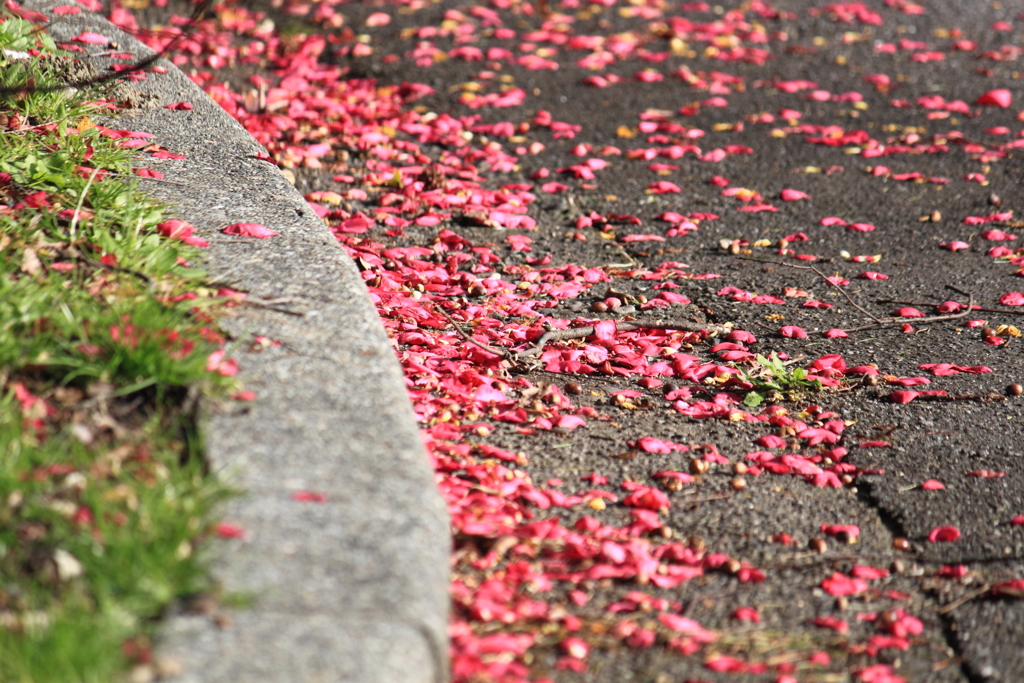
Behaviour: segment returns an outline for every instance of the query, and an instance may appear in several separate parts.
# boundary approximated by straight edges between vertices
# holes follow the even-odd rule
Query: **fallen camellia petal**
[[[225,359],[225,349],[218,349],[207,356],[206,369],[209,372],[216,372],[222,376],[234,376],[238,371],[237,361],[231,358]]]
[[[6,4],[6,9],[13,15],[26,21],[37,23],[45,23],[49,20],[47,16],[41,13],[23,8],[17,3],[12,0],[8,0]]]
[[[841,218],[837,217],[825,217],[820,220],[819,224],[823,226],[829,226],[836,225],[843,226],[847,225],[847,221]]]
[[[961,532],[956,526],[940,526],[933,529],[928,536],[928,540],[933,543],[940,542],[953,542],[957,540],[961,537]]]
[[[801,191],[787,188],[782,190],[780,193],[780,198],[784,201],[796,201],[810,198],[809,195]]]
[[[1024,305],[1024,293],[1018,292],[1009,292],[1001,296],[999,300],[1002,305],[1013,306],[1019,306]]]
[[[676,184],[666,181],[657,181],[648,185],[647,192],[654,194],[679,193],[681,192],[681,188]]]
[[[850,595],[856,595],[867,591],[869,586],[866,580],[862,579],[849,577],[839,572],[834,572],[830,577],[822,581],[821,586],[826,592],[835,597]]]
[[[783,438],[773,434],[769,434],[760,437],[754,442],[763,448],[784,448],[787,446],[787,442]]]
[[[997,106],[1003,108],[1008,108],[1012,102],[1012,93],[1007,89],[993,89],[983,94],[976,100],[976,104],[980,106]]]
[[[854,223],[846,226],[847,231],[862,232],[871,232],[875,230],[876,226],[872,224],[868,223]]]
[[[778,330],[778,334],[782,337],[787,338],[806,339],[808,336],[806,332],[801,327],[791,325],[782,327]]]
[[[245,535],[245,530],[240,526],[227,522],[218,522],[215,526],[215,531],[219,537],[227,539],[244,539]]]
[[[944,489],[944,485],[940,482],[934,479],[930,479],[923,482],[920,486],[920,488],[926,490],[940,490]]]
[[[297,502],[312,502],[321,503],[326,502],[327,498],[326,494],[317,492],[301,490],[303,491],[297,491],[292,494],[292,499]]]
[[[863,565],[854,565],[850,571],[851,576],[858,578],[869,580],[877,580],[889,576],[889,571],[885,569]]]
[[[718,636],[714,633],[703,628],[700,623],[690,618],[670,613],[663,613],[658,616],[658,620],[665,626],[675,631],[685,634],[697,642],[706,643],[714,642]]]
[[[746,621],[750,621],[756,623],[761,623],[761,616],[755,608],[743,606],[736,609],[731,616],[737,620]]]
[[[645,436],[638,440],[637,445],[641,450],[647,453],[670,453],[677,448],[676,444],[649,436]]]
[[[228,235],[234,235],[247,237],[266,238],[276,236],[279,234],[271,230],[260,224],[254,223],[237,223],[225,227],[221,232]]]
[[[108,38],[97,33],[86,31],[72,38],[73,41],[93,45],[106,45],[110,42]]]
[[[563,429],[570,430],[586,425],[586,420],[580,417],[572,415],[564,415],[559,418],[557,425],[558,427]]]

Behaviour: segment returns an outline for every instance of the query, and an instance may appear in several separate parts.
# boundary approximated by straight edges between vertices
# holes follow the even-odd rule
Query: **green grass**
[[[218,300],[180,298],[185,293],[207,292],[194,248],[157,234],[164,208],[140,194],[132,168],[141,161],[92,121],[108,110],[90,101],[106,97],[103,88],[91,90],[0,94],[0,118],[9,128],[0,128],[0,681],[25,683],[104,682],[119,680],[133,663],[145,659],[156,620],[173,599],[212,590],[197,544],[210,532],[212,510],[227,493],[205,470],[192,408],[197,394],[226,392],[232,380],[207,369],[207,357],[224,342],[211,326]],[[0,86],[57,84],[70,63],[33,24],[0,14]],[[43,57],[18,55],[41,47]]]

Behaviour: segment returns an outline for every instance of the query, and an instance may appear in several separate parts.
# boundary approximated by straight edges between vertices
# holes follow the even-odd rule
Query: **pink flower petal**
[[[214,527],[215,531],[219,537],[227,539],[245,539],[245,530],[240,526],[227,522],[219,522]]]
[[[982,106],[997,106],[1003,108],[1008,108],[1012,102],[1012,95],[1010,91],[1006,89],[995,89],[987,92],[982,95],[976,100],[976,104]]]
[[[74,41],[85,44],[98,45],[106,45],[110,42],[108,38],[97,33],[86,31],[71,39]]]
[[[801,328],[797,326],[783,326],[778,330],[778,334],[782,337],[787,338],[806,339],[808,336],[806,332]]]
[[[953,542],[957,540],[961,537],[961,532],[956,526],[940,526],[935,528],[930,532],[928,537],[929,541],[934,543],[939,542]]]
[[[267,238],[279,235],[278,233],[271,230],[260,224],[252,223],[237,223],[225,227],[221,232],[228,235],[233,235],[258,238]]]

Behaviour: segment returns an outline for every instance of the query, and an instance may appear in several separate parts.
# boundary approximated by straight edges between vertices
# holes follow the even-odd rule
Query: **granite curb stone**
[[[356,267],[308,204],[273,165],[255,158],[266,150],[183,73],[163,59],[167,71],[135,84],[141,93],[154,95],[153,105],[112,120],[108,125],[153,133],[155,141],[186,160],[145,160],[174,183],[143,181],[146,193],[172,206],[174,215],[195,225],[211,245],[205,252],[211,277],[256,299],[280,301],[291,313],[250,305],[237,306],[220,324],[234,341],[240,380],[257,394],[254,402],[242,405],[207,402],[202,408],[209,465],[244,493],[228,505],[223,517],[245,529],[245,539],[215,542],[214,574],[227,591],[253,596],[250,607],[227,610],[224,629],[208,617],[174,611],[163,624],[156,657],[180,664],[180,673],[163,679],[184,683],[258,682],[444,683],[449,677],[447,648],[449,523],[426,456],[391,343],[379,320]],[[142,58],[153,52],[99,16],[85,12],[61,18],[48,29],[55,39],[65,41],[85,30],[99,32]],[[228,238],[218,230],[235,222],[259,222],[280,234],[270,239]],[[296,502],[292,493],[307,489],[326,494],[325,504]],[[256,334],[281,343],[260,352],[247,350]],[[41,12],[60,3],[31,1],[23,4]],[[190,101],[193,110],[168,110],[162,105]]]

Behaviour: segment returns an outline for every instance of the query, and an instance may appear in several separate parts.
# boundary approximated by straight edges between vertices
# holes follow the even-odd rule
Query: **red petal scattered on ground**
[[[266,238],[276,236],[279,234],[271,230],[262,225],[254,223],[236,223],[223,228],[221,232],[228,235],[235,235],[247,237]]]
[[[957,527],[953,526],[940,526],[933,529],[928,536],[928,540],[934,543],[939,542],[953,542],[957,540],[961,537],[961,533]]]

